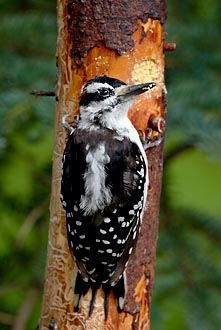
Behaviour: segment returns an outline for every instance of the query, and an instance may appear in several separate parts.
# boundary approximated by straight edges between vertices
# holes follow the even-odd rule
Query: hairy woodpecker
[[[122,311],[125,298],[125,270],[129,258],[135,247],[140,228],[147,195],[148,181],[148,170],[146,154],[136,130],[128,118],[127,114],[137,95],[145,92],[157,85],[152,82],[135,85],[127,85],[123,81],[105,76],[101,76],[93,79],[84,84],[81,91],[79,120],[75,129],[66,122],[66,115],[63,119],[63,126],[71,132],[63,155],[63,166],[61,186],[61,200],[66,213],[67,234],[70,250],[76,263],[74,279],[74,310],[78,311],[81,297],[91,288],[92,292],[89,315],[92,313],[97,289],[102,286],[105,298],[104,303],[105,318],[108,313],[108,296],[111,290],[116,298],[118,312]]]

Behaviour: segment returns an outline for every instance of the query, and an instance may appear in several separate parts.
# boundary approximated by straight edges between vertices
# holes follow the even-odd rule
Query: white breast
[[[105,151],[104,143],[100,143],[95,150],[90,150],[88,145],[88,152],[86,157],[87,169],[84,175],[85,187],[85,195],[82,195],[81,198],[80,208],[84,211],[84,215],[90,215],[94,214],[97,210],[103,210],[105,206],[109,205],[111,201],[112,197],[109,187],[105,186],[106,177],[105,166],[110,160],[109,156]]]

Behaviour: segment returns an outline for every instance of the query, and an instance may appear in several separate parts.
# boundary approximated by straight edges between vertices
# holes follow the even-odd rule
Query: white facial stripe
[[[111,86],[107,83],[92,83],[94,84],[90,84],[86,87],[87,93],[93,93],[97,92],[98,89],[103,88],[112,88],[110,89],[114,90],[112,86]],[[84,87],[83,86],[82,92],[84,91]]]

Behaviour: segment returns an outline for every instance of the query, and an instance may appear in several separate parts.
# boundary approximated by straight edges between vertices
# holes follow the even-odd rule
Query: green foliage
[[[165,150],[165,160],[155,283],[152,308],[152,330],[219,330],[221,323],[220,309],[221,282],[220,252],[217,246],[221,236],[221,208],[219,200],[221,193],[220,171],[221,117],[220,69],[221,63],[220,51],[221,3],[217,0],[179,2],[172,0],[168,2],[167,41],[177,42],[177,51],[166,55],[166,77],[168,93],[167,135]],[[39,316],[46,255],[53,141],[53,122],[54,100],[50,98],[37,98],[30,95],[33,89],[53,89],[56,81],[55,53],[56,41],[56,3],[51,0],[2,0],[1,4],[0,57],[0,99],[1,103],[0,150],[0,192],[1,226],[2,238],[0,242],[0,329],[8,330],[13,317],[17,315],[33,288],[39,291],[37,298],[27,322],[27,328],[35,329]]]
[[[0,243],[0,276],[1,280],[0,291],[0,328],[9,329],[10,323],[23,305],[29,291],[34,288],[39,291],[39,298],[33,307],[35,311],[32,315],[31,320],[32,328],[36,327],[39,314],[40,300],[43,281],[46,256],[47,236],[49,214],[48,210],[50,194],[53,139],[54,99],[41,99],[31,96],[30,92],[34,89],[53,89],[56,81],[55,53],[56,41],[56,10],[54,1],[27,1],[6,1],[1,2],[2,11],[0,15],[1,22],[0,39],[0,62],[0,97],[1,103],[0,114],[1,118],[0,137],[0,188],[1,230],[3,234]],[[11,315],[9,325],[5,325],[1,318],[2,312]]]
[[[220,205],[221,187],[220,175],[221,171],[221,155],[220,151],[221,139],[221,117],[220,70],[221,64],[219,36],[221,27],[220,12],[221,6],[219,1],[191,1],[179,2],[171,0],[168,4],[167,41],[177,42],[177,50],[172,54],[167,54],[166,78],[168,93],[167,135],[165,150],[165,160],[158,246],[157,253],[155,285],[152,307],[152,330],[169,330],[173,329],[192,330],[204,329],[202,330],[220,329],[221,325],[220,307],[221,285],[220,249],[217,245],[221,236],[221,209]]]

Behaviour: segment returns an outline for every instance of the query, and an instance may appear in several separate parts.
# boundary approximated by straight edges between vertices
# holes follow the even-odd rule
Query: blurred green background
[[[166,41],[177,43],[177,51],[166,54],[166,80],[168,92],[167,134],[165,148],[165,160],[154,295],[152,307],[152,330],[221,330],[221,136],[221,0],[187,1],[170,0],[168,4],[168,17],[166,27]],[[53,89],[56,82],[55,52],[56,48],[56,2],[51,0],[0,0],[0,27],[0,183],[1,236],[0,245],[0,330],[35,329],[37,325],[40,309],[46,255],[53,142],[54,99],[49,97],[39,98],[30,95],[30,91],[37,89]]]

